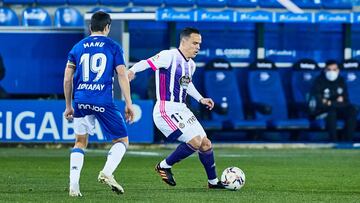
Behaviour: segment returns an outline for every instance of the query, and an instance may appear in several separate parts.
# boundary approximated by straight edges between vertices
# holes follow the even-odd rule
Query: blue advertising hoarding
[[[349,13],[337,13],[321,12],[317,12],[319,13],[315,13],[315,22],[322,23],[351,23],[351,14]]]
[[[197,11],[197,21],[212,22],[236,22],[235,12],[230,10],[222,11],[208,11],[201,9]]]
[[[287,13],[276,13],[275,16],[275,20],[276,22],[289,23],[310,23],[314,22],[313,13],[306,13],[298,14],[290,12],[285,12]]]
[[[61,100],[5,100],[0,100],[0,142],[4,143],[13,142],[40,143],[65,143],[74,142],[74,136],[73,123],[66,120],[63,115],[65,105],[65,101]],[[127,125],[130,143],[153,143],[153,124],[152,117],[153,101],[149,100],[134,100],[134,108],[136,115],[134,124]],[[107,142],[111,142],[111,140],[107,140],[98,123],[96,123],[95,134],[89,137],[90,142],[95,142],[100,143]],[[119,106],[120,110],[124,110],[124,102],[119,101],[115,103]]]
[[[273,22],[273,14],[272,12],[262,11],[255,11],[253,12],[237,12],[237,22]]]
[[[195,21],[195,10],[185,11],[177,11],[173,9],[169,8],[161,8],[156,11],[156,19],[160,21]]]

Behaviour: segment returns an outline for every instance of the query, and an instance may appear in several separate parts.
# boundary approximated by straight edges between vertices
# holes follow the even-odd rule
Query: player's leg
[[[198,150],[201,145],[201,136],[196,136],[187,142],[184,142],[179,145],[168,157],[163,160],[156,166],[156,170],[160,175],[161,176],[163,181],[172,186],[175,186],[176,184],[175,180],[171,171],[171,167],[176,163],[188,157]]]
[[[114,140],[113,141],[114,144],[113,145],[109,151],[107,156],[107,160],[104,167],[102,171],[105,175],[110,176],[112,176],[114,172],[120,163],[127,149],[129,143],[128,142],[128,137],[124,137],[126,138],[121,138]]]
[[[96,114],[96,115],[106,137],[112,140],[113,144],[108,153],[106,162],[103,169],[99,172],[98,181],[106,184],[111,187],[112,191],[116,192],[118,194],[123,194],[124,190],[120,184],[116,181],[113,175],[114,172],[120,163],[126,151],[129,144],[125,123],[117,107],[112,105],[106,107],[105,112]]]
[[[71,149],[70,160],[70,174],[69,179],[70,177],[70,182],[69,195],[72,196],[81,196],[79,184],[80,176],[83,165],[84,159],[84,149],[86,148],[87,144],[87,134],[83,135],[76,135],[76,139],[75,144],[72,150]]]
[[[224,187],[218,179],[217,177],[216,170],[214,155],[214,154],[211,141],[206,137],[203,137],[200,148],[199,149],[199,158],[205,169],[208,179],[208,187],[210,188],[219,189],[223,189]]]

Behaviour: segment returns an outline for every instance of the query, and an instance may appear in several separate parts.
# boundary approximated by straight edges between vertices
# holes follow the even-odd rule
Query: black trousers
[[[326,128],[329,134],[330,138],[334,141],[352,141],[354,133],[356,129],[357,119],[357,110],[354,105],[349,104],[345,105],[328,107],[326,111],[328,114],[325,119],[326,121]],[[341,133],[338,136],[336,126],[337,120],[344,120],[345,124],[344,128]]]

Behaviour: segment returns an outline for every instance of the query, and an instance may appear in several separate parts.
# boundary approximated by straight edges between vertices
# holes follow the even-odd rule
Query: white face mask
[[[328,80],[330,81],[334,81],[338,78],[339,72],[337,71],[326,71],[325,75]]]

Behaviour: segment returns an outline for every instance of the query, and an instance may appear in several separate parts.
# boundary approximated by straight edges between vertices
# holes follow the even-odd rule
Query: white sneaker
[[[79,185],[73,185],[75,186],[70,186],[69,191],[69,196],[72,197],[82,197],[82,193],[81,195],[79,188]]]
[[[111,187],[112,191],[116,192],[118,194],[123,194],[124,192],[124,190],[122,186],[118,184],[116,180],[115,180],[113,175],[111,176],[106,176],[101,170],[99,173],[98,180],[99,182],[109,185]]]

